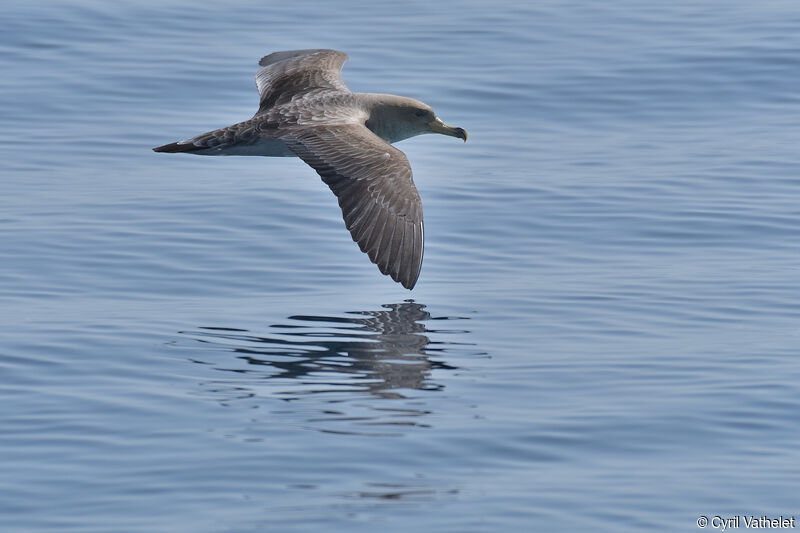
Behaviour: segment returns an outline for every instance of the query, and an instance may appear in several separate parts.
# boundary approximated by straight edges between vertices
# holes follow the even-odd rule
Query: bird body
[[[344,53],[332,50],[299,50],[273,53],[261,59],[256,81],[260,96],[260,108],[251,119],[181,141],[154,148],[156,152],[220,155],[297,156],[313,167],[338,198],[345,222],[354,240],[382,272],[409,289],[413,288],[418,278],[423,256],[423,221],[421,200],[414,184],[410,166],[404,154],[390,143],[425,133],[438,133],[467,139],[464,129],[446,126],[426,104],[414,99],[392,95],[351,93],[341,79],[340,70],[347,57]]]

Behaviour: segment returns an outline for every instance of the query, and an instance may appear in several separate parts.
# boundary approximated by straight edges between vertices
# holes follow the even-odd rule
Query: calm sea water
[[[517,3],[457,2],[80,2],[7,2],[0,25],[0,489],[0,522],[5,532],[304,532],[693,531],[699,516],[797,516],[800,484],[800,150],[800,10],[795,2],[521,2]],[[419,285],[410,293],[377,272],[349,238],[333,196],[310,168],[296,159],[214,158],[156,154],[150,148],[242,120],[254,113],[257,97],[252,79],[258,58],[274,50],[331,46],[351,55],[343,74],[352,90],[414,96],[432,105],[446,122],[469,130],[468,144],[441,136],[422,136],[397,145],[409,156],[425,206],[427,248]]]

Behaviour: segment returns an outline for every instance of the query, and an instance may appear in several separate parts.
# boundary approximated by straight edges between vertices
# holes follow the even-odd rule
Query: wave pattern
[[[7,4],[0,20],[0,383],[0,518],[19,532],[409,531],[685,531],[702,514],[791,515],[798,494],[800,375],[796,362],[800,300],[800,195],[798,139],[800,15],[792,3],[505,2],[287,3],[280,8],[243,1],[103,3],[82,1]],[[331,46],[349,53],[344,79],[354,91],[395,93],[423,99],[446,121],[469,130],[469,143],[428,135],[399,143],[412,165],[425,210],[426,254],[419,282],[412,295],[376,272],[347,234],[336,201],[311,169],[296,159],[165,157],[150,148],[244,119],[256,111],[255,61],[272,50]]]

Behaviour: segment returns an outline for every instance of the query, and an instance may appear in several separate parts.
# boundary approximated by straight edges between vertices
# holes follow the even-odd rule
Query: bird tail
[[[259,142],[262,126],[260,126],[252,119],[233,125],[204,133],[187,140],[175,142],[154,148],[155,152],[178,153],[191,153],[221,155],[230,148],[249,145]]]
[[[205,148],[197,145],[191,142],[174,142],[153,148],[153,151],[157,152],[174,153],[189,152],[194,152]]]

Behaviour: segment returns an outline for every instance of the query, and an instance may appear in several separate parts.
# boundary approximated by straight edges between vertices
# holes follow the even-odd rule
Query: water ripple
[[[229,327],[203,327],[181,333],[199,343],[199,348],[183,343],[177,345],[192,352],[191,362],[211,367],[223,376],[203,383],[205,394],[223,405],[257,407],[268,398],[278,398],[296,407],[278,409],[273,413],[292,416],[292,409],[302,409],[297,403],[311,405],[314,415],[303,423],[322,431],[349,434],[369,434],[394,435],[403,426],[427,427],[424,417],[430,413],[418,391],[429,393],[443,390],[444,386],[432,378],[437,371],[456,371],[458,367],[444,362],[450,353],[461,351],[482,355],[468,343],[443,340],[431,340],[429,336],[468,335],[469,331],[456,331],[428,327],[427,323],[465,319],[450,317],[432,317],[422,304],[410,300],[399,304],[384,304],[385,310],[352,312],[344,316],[290,316],[287,323],[271,325],[264,335]],[[382,400],[398,400],[399,405],[368,401],[369,396]],[[219,353],[235,355],[220,361]]]

